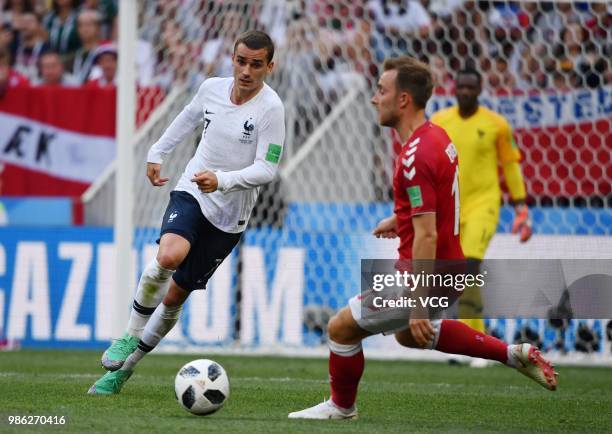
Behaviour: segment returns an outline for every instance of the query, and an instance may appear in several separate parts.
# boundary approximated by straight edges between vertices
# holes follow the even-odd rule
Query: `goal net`
[[[428,113],[453,104],[453,73],[469,65],[482,72],[484,89],[480,102],[507,117],[522,155],[522,165],[535,232],[531,242],[521,246],[510,233],[513,215],[506,193],[497,233],[488,250],[488,258],[610,258],[612,254],[612,152],[611,147],[612,81],[610,31],[611,13],[607,2],[478,2],[455,0],[374,0],[354,2],[346,0],[140,1],[139,44],[149,44],[156,56],[154,83],[165,97],[134,137],[135,245],[139,272],[156,251],[155,242],[169,195],[198,142],[198,130],[166,159],[161,172],[171,180],[165,188],[152,188],[144,175],[146,153],[206,77],[231,75],[232,42],[241,31],[254,28],[268,31],[276,43],[275,70],[268,81],[285,103],[287,135],[279,179],[262,189],[248,228],[236,250],[216,272],[207,290],[192,294],[180,322],[169,337],[167,347],[183,349],[214,346],[223,349],[279,351],[282,347],[292,354],[315,352],[326,342],[326,321],[360,289],[360,258],[369,257],[393,258],[396,241],[374,242],[369,235],[379,220],[392,212],[391,176],[396,148],[389,130],[378,127],[370,101],[385,57],[410,54],[430,64],[437,83]],[[596,360],[610,356],[611,321],[604,319],[574,320],[560,324],[543,319],[487,320],[489,329],[508,341],[532,340],[548,351]],[[85,196],[86,224],[113,225],[114,172],[111,167]],[[389,340],[373,339],[368,348],[380,356],[400,354]]]

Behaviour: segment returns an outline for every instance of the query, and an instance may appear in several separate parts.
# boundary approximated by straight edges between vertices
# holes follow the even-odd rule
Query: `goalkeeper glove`
[[[530,217],[528,208],[526,204],[522,203],[515,206],[515,217],[512,228],[512,234],[519,234],[520,242],[525,242],[529,240],[532,234],[532,222]]]

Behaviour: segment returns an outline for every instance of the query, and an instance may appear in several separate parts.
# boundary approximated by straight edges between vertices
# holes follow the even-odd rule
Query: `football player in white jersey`
[[[272,181],[278,169],[285,135],[284,106],[277,94],[263,81],[273,69],[274,44],[265,32],[249,31],[240,35],[235,42],[233,57],[233,77],[206,79],[192,101],[184,108],[150,150],[147,159],[147,177],[154,186],[163,186],[169,181],[161,175],[164,155],[168,154],[198,126],[204,124],[204,132],[195,154],[188,164],[171,196],[162,224],[157,256],[142,272],[125,334],[108,348],[102,356],[102,365],[109,371],[89,389],[89,394],[117,394],[132,373],[136,364],[159,343],[178,321],[181,308],[191,291],[205,288],[209,278],[238,242],[246,226],[261,186]]]

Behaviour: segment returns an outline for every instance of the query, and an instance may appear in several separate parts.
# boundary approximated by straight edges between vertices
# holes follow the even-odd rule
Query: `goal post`
[[[118,69],[117,80],[118,84],[117,95],[116,123],[117,127],[117,166],[115,182],[114,242],[116,251],[116,278],[114,291],[114,301],[112,315],[112,329],[114,337],[119,337],[122,333],[128,318],[128,309],[131,292],[125,287],[131,287],[135,271],[132,266],[132,252],[134,223],[133,219],[134,199],[134,154],[132,144],[135,131],[136,111],[136,66],[134,61],[136,52],[137,0],[124,0],[119,3],[119,18]]]

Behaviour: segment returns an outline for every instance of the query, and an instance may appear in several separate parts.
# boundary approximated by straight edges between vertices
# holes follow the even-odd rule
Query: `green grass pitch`
[[[0,353],[0,432],[148,432],[282,433],[355,432],[371,433],[376,432],[608,432],[612,429],[612,368],[560,367],[560,386],[558,392],[549,392],[512,370],[501,366],[483,369],[449,366],[445,364],[396,361],[367,361],[358,402],[360,419],[350,421],[293,421],[287,419],[287,413],[321,402],[328,393],[326,360],[318,359],[200,355],[216,360],[227,369],[231,384],[231,397],[223,409],[212,416],[200,417],[191,415],[180,408],[174,397],[173,382],[177,369],[198,355],[151,355],[144,359],[120,395],[108,397],[87,396],[86,390],[104,372],[99,363],[100,352],[70,351],[24,351]],[[12,426],[8,424],[8,415],[43,415],[65,416],[67,423],[63,426]]]

